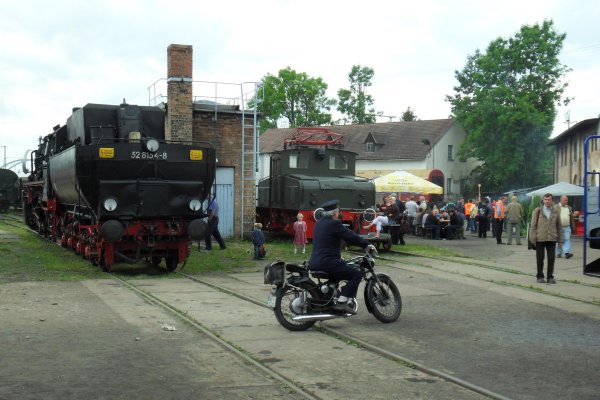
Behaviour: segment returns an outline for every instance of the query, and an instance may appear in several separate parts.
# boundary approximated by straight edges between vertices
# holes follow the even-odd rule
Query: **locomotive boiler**
[[[207,232],[202,205],[210,190],[215,177],[216,166],[215,151],[209,144],[200,142],[181,142],[165,139],[165,111],[159,107],[137,106],[124,103],[120,105],[90,104],[74,109],[65,126],[56,125],[51,133],[39,139],[39,148],[31,154],[32,173],[23,185],[23,204],[24,220],[31,228],[73,250],[108,272],[115,261],[134,262],[146,259],[157,265],[164,259],[167,270],[171,271],[188,258],[191,240],[201,240]]]
[[[344,224],[360,233],[364,210],[374,207],[375,201],[375,188],[373,182],[361,177],[355,176],[355,153],[343,149],[343,138],[341,134],[331,132],[325,128],[298,128],[293,135],[284,141],[284,150],[271,153],[270,164],[270,176],[260,181],[258,187],[257,219],[268,230],[293,235],[293,227],[297,214],[303,214],[307,227],[307,238],[312,239],[313,228],[319,213],[319,205],[328,200],[337,199],[340,203],[340,217]]]

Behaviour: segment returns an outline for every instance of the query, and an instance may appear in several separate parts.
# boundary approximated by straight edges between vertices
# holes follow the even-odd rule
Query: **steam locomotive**
[[[167,270],[172,271],[189,256],[190,240],[201,240],[209,229],[204,219],[202,205],[210,190],[215,177],[216,165],[215,150],[209,144],[200,142],[181,142],[165,139],[165,111],[157,107],[129,105],[125,103],[118,105],[90,104],[74,109],[65,126],[55,125],[52,133],[40,138],[38,149],[31,153],[31,174],[23,185],[23,213],[25,222],[29,227],[71,249],[108,272],[117,260],[132,263],[145,259],[157,265],[164,259]]]
[[[7,212],[11,206],[17,207],[20,197],[20,182],[18,177],[16,173],[8,169],[0,169],[0,212]]]
[[[302,214],[307,225],[307,238],[312,239],[314,225],[320,214],[319,205],[328,200],[336,199],[340,201],[340,214],[342,222],[360,234],[364,211],[375,206],[375,188],[373,182],[361,177],[355,176],[355,153],[343,150],[343,136],[324,128],[297,128],[293,134],[284,141],[284,149],[271,154],[270,163],[270,176],[260,181],[258,186],[257,219],[268,230],[294,235],[293,227],[297,214]]]

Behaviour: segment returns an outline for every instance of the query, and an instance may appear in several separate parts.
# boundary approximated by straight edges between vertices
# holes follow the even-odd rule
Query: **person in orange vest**
[[[470,199],[465,203],[464,208],[465,208],[464,213],[467,223],[467,230],[473,232],[473,225],[475,221],[471,219],[471,210],[473,206],[473,201],[474,200]]]
[[[496,239],[498,245],[502,244],[502,236],[505,214],[504,216],[505,208],[504,202],[499,197],[494,204],[492,208],[493,222],[494,235]]]

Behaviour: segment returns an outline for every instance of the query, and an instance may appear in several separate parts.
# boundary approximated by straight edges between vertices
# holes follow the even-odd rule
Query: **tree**
[[[362,67],[359,65],[354,65],[351,70],[348,76],[350,84],[350,89],[342,89],[338,90],[338,96],[339,100],[337,110],[346,116],[342,121],[356,124],[371,123],[376,122],[376,114],[374,108],[366,109],[374,104],[371,96],[366,93],[366,88],[372,85],[371,80],[374,75],[374,69],[367,67]]]
[[[268,128],[276,128],[278,121],[282,118],[288,119],[289,127],[312,126],[331,124],[331,114],[327,112],[335,105],[336,101],[325,96],[328,85],[320,78],[311,78],[305,73],[299,73],[289,67],[279,70],[278,77],[268,74],[262,78],[258,91],[264,96],[258,105],[258,110],[262,115],[260,129],[261,133]]]
[[[410,107],[407,107],[406,111],[403,112],[401,118],[402,121],[415,121],[418,119],[417,117],[411,109]]]
[[[458,83],[453,96],[447,96],[447,101],[451,102],[453,115],[466,131],[468,136],[458,152],[460,159],[474,157],[483,162],[477,173],[483,185],[501,190],[546,184],[551,178],[553,157],[551,150],[547,145],[556,114],[556,106],[569,101],[563,94],[567,84],[562,81],[569,68],[561,64],[558,58],[566,35],[555,32],[552,20],[540,24],[522,26],[519,32],[509,39],[498,38],[490,43],[485,53],[476,52],[467,58],[467,63],[463,70],[454,72]]]

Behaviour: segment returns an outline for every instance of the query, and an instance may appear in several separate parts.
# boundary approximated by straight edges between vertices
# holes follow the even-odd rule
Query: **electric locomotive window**
[[[329,169],[338,170],[347,170],[348,168],[346,157],[341,155],[330,155],[329,160]]]
[[[299,154],[290,154],[289,157],[289,168],[300,169],[304,169],[308,168],[308,157],[307,155]]]

